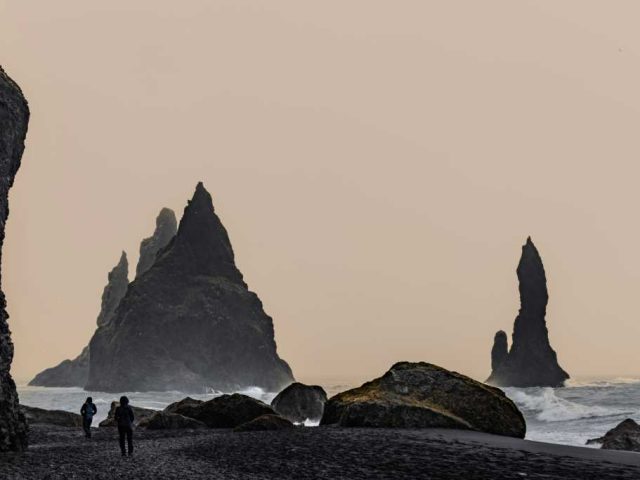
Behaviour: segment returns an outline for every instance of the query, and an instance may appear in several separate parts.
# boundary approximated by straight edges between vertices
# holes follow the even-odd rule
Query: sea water
[[[626,418],[640,419],[640,378],[611,378],[607,379],[570,380],[564,388],[505,388],[505,392],[520,408],[527,422],[527,439],[546,442],[573,445],[585,445],[586,440],[601,436]],[[78,412],[87,396],[91,396],[98,409],[94,424],[106,418],[111,402],[121,395],[127,395],[135,406],[160,410],[172,402],[183,399],[187,394],[178,391],[162,392],[127,392],[116,394],[100,392],[87,392],[80,388],[50,388],[19,385],[18,389],[21,403],[29,406]],[[316,383],[322,385],[330,396],[361,384],[323,379]],[[268,392],[256,387],[238,391],[269,404],[275,396],[276,392]],[[207,400],[223,394],[213,391],[205,394],[189,394],[192,398]],[[318,423],[306,422],[309,427]]]

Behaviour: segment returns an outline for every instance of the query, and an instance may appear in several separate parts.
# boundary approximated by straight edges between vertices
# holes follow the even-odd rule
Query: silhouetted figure
[[[93,402],[91,397],[87,397],[85,402],[81,408],[81,412],[83,427],[85,434],[86,438],[91,438],[91,432],[90,428],[92,423],[93,416],[97,413],[97,408]]]
[[[126,436],[128,447],[128,455],[131,456],[133,452],[133,446],[132,439],[134,415],[133,410],[129,404],[129,399],[125,396],[120,397],[120,404],[115,411],[115,419],[117,423],[119,435],[119,443],[122,456],[126,456],[125,447],[125,436]]]

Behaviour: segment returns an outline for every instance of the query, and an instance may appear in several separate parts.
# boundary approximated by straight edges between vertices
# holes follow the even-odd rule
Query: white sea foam
[[[586,405],[578,403],[559,397],[556,393],[553,388],[527,389],[527,390],[511,388],[506,388],[505,393],[522,409],[534,415],[536,419],[545,422],[560,422],[564,421],[598,417],[604,417],[622,415],[628,413],[633,413],[617,408],[607,407],[596,405]]]

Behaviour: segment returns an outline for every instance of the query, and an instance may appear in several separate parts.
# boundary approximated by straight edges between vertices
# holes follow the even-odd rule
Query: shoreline
[[[21,454],[9,453],[0,454],[2,479],[66,479],[77,478],[108,479],[119,478],[152,479],[408,479],[420,478],[444,480],[466,478],[474,480],[527,479],[557,478],[581,480],[640,479],[640,454],[552,444],[459,430],[350,429],[331,427],[298,428],[286,431],[237,433],[223,429],[147,431],[138,428],[134,435],[135,450],[133,458],[120,457],[115,428],[95,428],[92,440],[85,440],[79,429],[41,425],[32,425],[29,450]]]

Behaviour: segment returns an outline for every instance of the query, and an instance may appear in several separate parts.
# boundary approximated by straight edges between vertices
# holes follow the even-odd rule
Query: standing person
[[[90,428],[92,423],[93,416],[97,413],[97,408],[93,402],[91,397],[87,397],[85,402],[81,408],[81,412],[83,428],[86,438],[91,438],[91,432]]]
[[[115,411],[115,419],[117,423],[119,436],[119,443],[122,456],[126,456],[125,447],[125,436],[126,436],[128,447],[128,455],[132,457],[133,449],[133,444],[132,440],[134,415],[132,407],[129,404],[129,399],[125,396],[120,397],[120,404]]]

